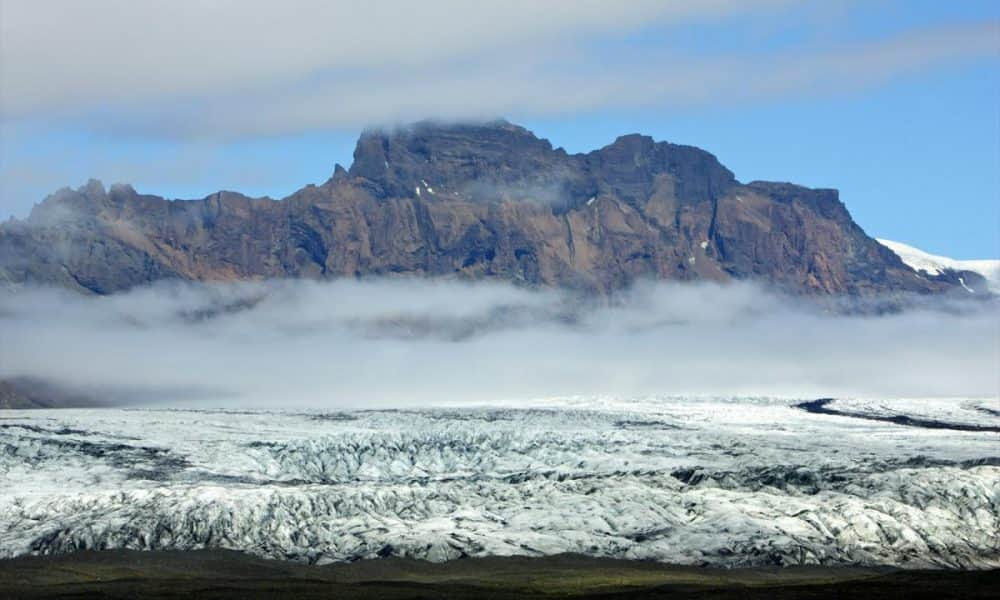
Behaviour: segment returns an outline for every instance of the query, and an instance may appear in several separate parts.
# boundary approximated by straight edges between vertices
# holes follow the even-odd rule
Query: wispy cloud
[[[775,11],[799,2],[779,0],[684,2],[679,1],[593,2],[299,2],[294,7],[267,2],[4,2],[0,88],[3,110],[8,119],[60,118],[105,132],[181,138],[229,138],[358,126],[427,117],[458,118],[509,114],[558,115],[603,108],[727,103],[864,86],[943,62],[997,55],[998,23],[983,22],[898,33],[893,37],[787,52],[675,54],[657,44],[612,52],[592,46],[595,40],[619,39],[637,33],[667,38],[675,25],[691,26]]]
[[[643,285],[610,305],[592,305],[558,291],[530,291],[499,284],[404,280],[320,282],[296,281],[209,285],[168,283],[108,297],[85,297],[67,292],[31,289],[0,293],[0,377],[36,376],[75,389],[112,391],[134,403],[301,407],[388,406],[461,402],[476,403],[547,396],[605,394],[619,396],[657,394],[898,397],[903,396],[998,396],[995,366],[1000,360],[995,303],[947,305],[941,300],[884,317],[848,316],[767,292],[751,285]]]
[[[212,2],[155,0],[139,3],[120,0],[101,0],[85,3],[62,0],[4,1],[2,22],[3,94],[5,110],[17,115],[37,109],[151,100],[167,95],[174,99],[300,85],[323,72],[393,68],[421,69],[452,63],[457,56],[469,61],[507,56],[521,60],[537,49],[565,47],[580,36],[626,32],[655,23],[675,23],[717,18],[773,5],[787,4],[787,0],[711,0],[704,2],[641,0],[616,5],[594,0],[538,2],[524,0],[469,2],[450,0],[373,2],[301,0],[292,5],[260,1],[217,0]]]

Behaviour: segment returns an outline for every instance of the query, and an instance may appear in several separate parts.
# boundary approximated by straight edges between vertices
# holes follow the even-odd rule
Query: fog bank
[[[36,377],[75,389],[110,394],[126,404],[148,406],[334,408],[476,403],[570,395],[715,395],[915,397],[936,396],[1000,396],[1000,326],[996,302],[927,301],[906,311],[882,316],[858,315],[771,293],[750,284],[644,284],[611,302],[591,303],[559,290],[530,291],[503,284],[395,279],[333,282],[287,281],[226,284],[163,283],[108,297],[87,297],[60,290],[27,288],[0,292],[0,378]],[[839,300],[838,308],[850,307],[850,300]]]

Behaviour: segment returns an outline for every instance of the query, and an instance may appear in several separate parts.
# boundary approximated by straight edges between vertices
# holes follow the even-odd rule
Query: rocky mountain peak
[[[376,184],[383,197],[461,198],[483,200],[498,200],[519,189],[523,192],[551,186],[572,167],[572,162],[563,150],[554,150],[548,141],[537,137],[526,129],[502,120],[485,123],[447,124],[429,121],[390,130],[370,130],[361,135],[354,153],[354,162],[349,171],[351,176],[364,178]]]
[[[711,280],[756,279],[784,289],[818,294],[933,293],[978,285],[973,274],[956,281],[930,273],[918,274],[854,223],[835,190],[808,188],[787,183],[757,182],[742,184],[710,152],[637,134],[624,135],[604,147],[585,154],[569,154],[522,127],[502,121],[449,124],[427,121],[393,129],[366,131],[358,140],[351,168],[338,167],[324,186],[306,186],[281,202],[224,191],[196,201],[171,201],[119,184],[107,189],[94,179],[77,190],[61,189],[36,207],[27,221],[0,225],[0,281],[54,283],[103,294],[166,277],[200,280],[282,277],[325,278],[389,274],[502,279],[528,285],[559,285],[606,293],[642,279]]]
[[[86,216],[95,214],[107,200],[107,192],[102,182],[95,179],[90,179],[83,185],[74,190],[68,187],[64,187],[49,195],[44,200],[33,207],[28,220],[31,224],[54,226],[77,221]]]
[[[655,141],[652,137],[638,134],[621,136],[607,146],[586,154],[570,155],[522,127],[501,120],[479,124],[449,124],[422,122],[406,128],[365,132],[358,143],[349,175],[363,178],[374,184],[380,197],[422,197],[427,200],[460,198],[475,201],[525,201],[544,204],[561,211],[580,205],[599,195],[617,196],[632,204],[642,203],[667,176],[680,198],[686,202],[710,201],[738,183],[731,171],[722,166],[715,156],[698,148]]]
[[[105,197],[106,193],[105,187],[101,181],[93,178],[88,180],[88,182],[77,190],[78,193],[83,194],[92,199]]]
[[[595,180],[599,181],[602,188],[636,203],[648,198],[658,186],[669,184],[678,199],[686,203],[711,201],[720,197],[730,188],[738,184],[734,174],[720,163],[714,155],[696,147],[654,141],[650,136],[631,134],[619,137],[611,144],[586,155],[589,169]]]

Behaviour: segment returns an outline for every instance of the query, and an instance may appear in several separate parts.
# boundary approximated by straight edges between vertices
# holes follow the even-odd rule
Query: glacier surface
[[[248,551],[261,556],[317,563],[392,555],[439,560],[485,555],[539,555],[565,552],[702,565],[884,564],[906,567],[1000,568],[1000,433],[949,429],[949,423],[1000,426],[996,400],[834,400],[825,406],[843,414],[814,414],[785,399],[714,398],[566,398],[504,405],[336,412],[161,410],[8,411],[0,415],[0,557],[63,552],[86,548],[187,549],[214,547]],[[911,426],[866,417],[910,416],[939,423],[939,428]]]
[[[990,290],[995,293],[1000,293],[1000,259],[959,260],[931,254],[909,245],[887,239],[876,239],[879,243],[893,251],[907,265],[917,271],[924,271],[932,275],[937,275],[948,269],[959,271],[972,271],[984,277]]]

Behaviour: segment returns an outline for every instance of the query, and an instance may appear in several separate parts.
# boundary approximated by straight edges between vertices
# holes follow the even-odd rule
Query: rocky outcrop
[[[140,194],[127,185],[104,187],[94,180],[77,190],[62,189],[35,207],[28,219],[0,225],[0,281],[57,284],[102,295],[163,278],[202,280],[287,277],[326,278],[400,274],[466,278],[493,278],[533,285],[557,285],[608,293],[642,278],[685,280],[759,279],[795,292],[865,294],[887,292],[935,293],[956,288],[954,282],[917,273],[855,225],[835,191],[764,182],[740,183],[713,155],[693,147],[657,142],[647,136],[629,135],[588,154],[571,155],[516,125],[501,121],[483,124],[422,123],[394,131],[368,131],[360,137],[350,170],[337,166],[331,179],[319,186],[309,185],[280,201],[223,191],[193,202]]]

